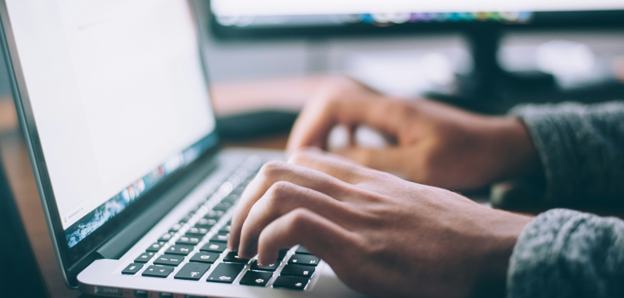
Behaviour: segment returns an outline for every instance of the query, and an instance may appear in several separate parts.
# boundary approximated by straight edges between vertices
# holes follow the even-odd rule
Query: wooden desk
[[[35,182],[29,158],[24,141],[18,128],[17,119],[11,98],[0,98],[0,150],[6,169],[8,177],[30,240],[47,284],[53,297],[69,298],[74,297],[89,297],[77,291],[68,289],[64,284],[56,261]],[[215,84],[212,91],[215,110],[218,114],[228,114],[262,108],[300,109],[308,97],[330,77],[318,76],[313,77],[273,79]],[[284,149],[288,135],[279,135],[273,137],[245,142],[229,142],[227,146],[274,149]]]

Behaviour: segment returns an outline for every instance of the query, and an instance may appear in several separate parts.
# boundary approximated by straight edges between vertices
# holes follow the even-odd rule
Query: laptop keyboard
[[[280,250],[278,260],[273,264],[260,266],[256,259],[239,259],[237,253],[227,250],[226,245],[229,238],[232,210],[247,185],[256,175],[262,164],[261,158],[252,155],[244,161],[217,190],[174,225],[154,243],[134,259],[134,262],[126,266],[121,273],[125,275],[134,275],[155,278],[169,278],[202,282],[210,282],[259,287],[269,287],[296,290],[305,290],[320,260],[311,254],[302,246]]]

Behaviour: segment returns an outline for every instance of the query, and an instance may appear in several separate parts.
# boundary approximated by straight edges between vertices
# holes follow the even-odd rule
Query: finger
[[[331,129],[337,124],[341,124],[351,127],[358,124],[364,124],[390,135],[394,135],[400,126],[405,110],[402,105],[403,101],[391,99],[380,99],[378,96],[361,99],[345,98],[316,100],[309,103],[304,109],[295,123],[288,141],[287,150],[289,154],[299,148],[313,146],[319,147],[325,149],[328,135]]]
[[[366,169],[350,160],[345,157],[322,151],[315,148],[304,148],[294,152],[289,159],[288,162],[292,164],[309,168],[325,173],[350,184],[357,184],[366,178]]]
[[[345,224],[353,221],[351,215],[351,209],[344,203],[319,192],[287,182],[281,181],[274,184],[251,209],[242,227],[239,248],[239,256],[246,258],[252,258],[257,252],[257,244],[258,238],[262,230],[273,221],[281,216],[299,208],[304,208],[321,215],[339,224]]]
[[[327,262],[335,269],[346,263],[348,258],[344,253],[355,251],[359,239],[357,235],[345,229],[325,218],[306,209],[300,208],[290,212],[274,221],[265,228],[260,235],[259,239],[258,248],[259,253],[258,261],[263,264],[270,264],[276,261],[279,248],[290,247],[299,244],[305,246],[311,253]]]
[[[279,181],[286,181],[324,193],[336,199],[343,199],[350,188],[348,184],[325,173],[303,167],[281,162],[270,162],[264,165],[254,180],[248,186],[242,195],[240,201],[236,207],[232,221],[231,230],[231,236],[228,242],[228,248],[234,250],[239,246],[238,241],[243,223],[249,212],[252,207],[273,184]]]
[[[407,173],[406,168],[408,165],[407,161],[411,160],[408,151],[398,147],[394,147],[379,149],[360,147],[347,147],[349,148],[344,148],[336,152],[337,155],[343,156],[361,165],[381,171],[392,172]]]

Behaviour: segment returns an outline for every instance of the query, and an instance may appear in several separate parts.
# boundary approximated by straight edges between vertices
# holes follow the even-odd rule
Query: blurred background
[[[526,101],[577,100],[601,100],[615,98],[624,93],[617,82],[624,76],[624,24],[621,3],[605,0],[597,2],[579,1],[542,8],[538,1],[530,1],[513,11],[503,5],[500,10],[486,13],[429,13],[393,11],[393,3],[405,4],[410,1],[391,1],[381,6],[385,13],[356,13],[360,8],[351,1],[342,1],[344,7],[333,7],[330,1],[322,1],[307,9],[305,5],[288,6],[288,1],[270,0],[258,8],[246,0],[197,1],[196,7],[204,39],[204,49],[217,112],[224,116],[256,114],[260,111],[288,111],[274,126],[260,115],[256,120],[267,125],[270,132],[280,126],[286,130],[307,97],[320,85],[327,74],[346,74],[384,93],[406,97],[430,97],[484,113],[501,113],[518,102]],[[6,63],[3,57],[0,61],[0,100],[6,102],[11,98]],[[509,71],[525,74],[520,84],[497,81],[487,77],[499,73],[497,61],[505,74]],[[468,4],[459,7],[451,1],[443,1],[454,11],[475,9]],[[239,135],[238,129],[225,121],[229,135],[246,137],[257,133]],[[483,81],[489,81],[490,85],[519,85],[499,88],[505,90],[485,90]],[[237,101],[225,100],[233,95],[246,100]],[[477,1],[483,6],[492,1]],[[533,7],[538,11],[522,11]],[[286,85],[291,89],[280,92]]]
[[[194,2],[215,108],[219,118],[219,128],[226,139],[242,140],[287,134],[301,107],[323,85],[337,75],[349,76],[383,93],[413,99],[425,97],[445,102],[481,113],[500,114],[521,102],[554,102],[568,100],[591,102],[624,98],[624,2],[611,0],[543,1],[528,0],[521,3],[500,3],[492,0],[417,2],[396,0],[386,1],[331,1],[325,0],[296,2],[277,0],[254,1],[246,0],[200,0]],[[17,128],[5,58],[0,56],[0,133],[13,131]]]

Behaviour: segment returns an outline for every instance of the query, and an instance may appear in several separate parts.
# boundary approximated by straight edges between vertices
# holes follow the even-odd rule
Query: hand
[[[279,249],[302,244],[312,253],[326,261],[344,283],[358,291],[375,296],[396,297],[462,297],[475,293],[479,285],[494,280],[498,281],[499,288],[503,288],[510,255],[520,233],[531,218],[485,207],[450,191],[408,182],[392,175],[362,167],[344,159],[315,150],[295,153],[288,163],[272,162],[265,165],[243,194],[234,215],[228,247],[244,258],[250,258],[259,253],[259,262],[266,265],[275,262]]]
[[[342,80],[337,86],[323,91],[305,107],[294,127],[290,137],[287,150],[290,154],[300,148],[311,146],[327,149],[326,142],[329,133],[335,125],[342,124],[352,129],[363,124],[376,129],[396,140],[395,145],[382,149],[376,149],[351,146],[335,152],[368,167],[396,174],[412,181],[429,185],[460,190],[475,189],[499,181],[531,173],[539,167],[539,162],[526,128],[519,120],[509,117],[487,117],[460,110],[443,104],[425,100],[410,101],[399,99],[388,98],[352,81]]]

